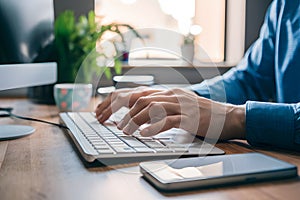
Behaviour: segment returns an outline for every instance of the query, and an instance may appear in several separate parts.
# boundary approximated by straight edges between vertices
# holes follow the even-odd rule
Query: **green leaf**
[[[114,67],[116,74],[120,75],[122,72],[122,65],[121,61],[117,58],[114,60],[115,64]]]
[[[59,35],[67,37],[74,31],[75,25],[75,19],[74,12],[69,10],[66,10],[66,11],[60,14],[56,20],[54,26],[55,31],[55,35]]]
[[[106,78],[110,80],[112,76],[111,71],[109,67],[106,67],[104,71],[104,73],[106,77]]]
[[[91,30],[96,31],[96,27],[97,27],[95,20],[95,16],[96,18],[94,11],[93,10],[89,12],[88,15],[88,23]]]
[[[105,25],[98,25],[95,20],[96,15],[94,11],[90,11],[87,16],[83,15],[76,20],[74,12],[70,10],[66,10],[58,16],[54,24],[55,34],[55,44],[56,46],[59,76],[59,81],[66,81],[63,79],[68,79],[68,81],[72,81],[70,79],[75,77],[81,65],[83,67],[82,72],[82,79],[88,80],[102,73],[109,79],[111,79],[112,75],[110,67],[98,67],[96,59],[99,53],[94,53],[97,41],[101,39],[102,35],[107,32],[114,32],[119,36],[124,44],[125,41],[120,28],[125,27],[134,33],[138,37],[142,39],[138,33],[130,25],[113,23]],[[122,64],[118,57],[120,52],[117,52],[116,58],[106,58],[109,59],[114,59],[115,63],[114,70],[117,74],[122,74]],[[91,59],[85,60],[87,56]],[[118,51],[116,47],[114,48]]]

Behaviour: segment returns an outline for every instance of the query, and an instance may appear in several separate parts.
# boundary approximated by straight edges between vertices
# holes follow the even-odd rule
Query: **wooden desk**
[[[41,200],[47,199],[51,200],[86,199],[90,200],[97,199],[144,199],[231,199],[300,199],[300,178],[270,182],[224,187],[220,187],[189,192],[170,195],[160,193],[141,178],[137,164],[117,166],[115,168],[103,167],[86,168],[80,158],[78,153],[73,147],[69,139],[59,128],[41,123],[20,121],[21,120],[0,119],[0,124],[7,123],[30,124],[37,129],[35,133],[26,137],[14,140],[0,142],[0,200]],[[54,106],[36,105],[31,103],[25,99],[0,99],[0,106],[11,106],[15,108],[14,113],[38,118],[54,122],[58,122],[58,111]],[[217,144],[217,146],[225,150],[227,154],[257,151],[267,154],[294,164],[300,169],[300,154],[280,151],[267,151],[260,149],[251,149],[245,143],[238,141]]]

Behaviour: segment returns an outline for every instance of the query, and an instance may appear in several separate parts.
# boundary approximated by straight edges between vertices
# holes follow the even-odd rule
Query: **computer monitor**
[[[55,83],[57,78],[57,67],[56,62],[51,62],[50,55],[52,52],[54,37],[53,29],[54,17],[53,0],[0,0],[0,22],[1,26],[0,37],[0,91],[17,88],[41,85]],[[0,125],[0,140],[15,138],[33,133],[35,129],[31,126],[15,125]]]

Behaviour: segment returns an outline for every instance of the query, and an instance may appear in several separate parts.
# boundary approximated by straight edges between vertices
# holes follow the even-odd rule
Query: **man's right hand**
[[[163,90],[152,89],[148,87],[137,87],[139,88],[129,89],[120,89],[113,92],[98,105],[95,111],[97,120],[101,123],[104,123],[114,112],[118,111],[121,107],[125,106],[126,107],[131,108],[139,98],[143,96],[147,96],[157,92],[161,92]]]

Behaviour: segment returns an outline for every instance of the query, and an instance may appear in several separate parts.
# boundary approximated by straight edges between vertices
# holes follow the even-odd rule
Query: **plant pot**
[[[192,64],[193,63],[194,55],[194,45],[193,43],[189,43],[187,44],[183,44],[181,47],[181,49],[182,59]]]

